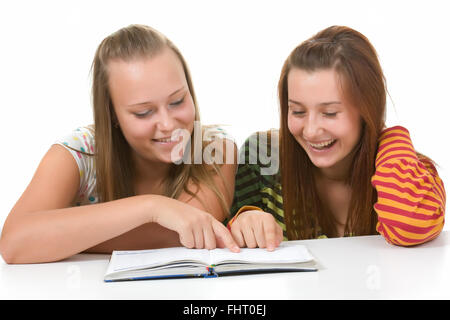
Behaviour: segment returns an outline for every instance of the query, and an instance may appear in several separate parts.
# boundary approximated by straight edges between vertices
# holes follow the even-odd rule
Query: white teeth
[[[171,142],[172,141],[171,138],[167,138],[165,139],[154,139],[155,141],[160,142]]]
[[[312,147],[317,148],[323,148],[330,145],[331,144],[336,140],[333,140],[335,139],[324,142],[316,144],[314,144],[310,142],[309,143]]]

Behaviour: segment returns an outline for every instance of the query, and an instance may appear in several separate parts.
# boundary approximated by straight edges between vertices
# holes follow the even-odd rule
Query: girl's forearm
[[[156,223],[147,223],[123,234],[94,246],[84,251],[90,253],[110,253],[114,250],[139,250],[159,248],[181,246],[179,239],[179,234],[176,232],[163,227]]]
[[[152,195],[132,197],[94,205],[57,209],[39,212],[15,214],[13,218],[6,220],[0,242],[0,252],[7,263],[34,263],[55,261],[60,260],[93,247],[110,239],[117,237],[153,220],[153,203],[155,199]]]

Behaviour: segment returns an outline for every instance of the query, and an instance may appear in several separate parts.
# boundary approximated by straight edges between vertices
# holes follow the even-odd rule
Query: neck
[[[348,174],[345,172],[333,170],[330,168],[325,168],[323,169],[319,169],[317,170],[315,175],[317,180],[318,179],[324,181],[334,182],[338,183],[340,182],[345,183],[347,180]]]
[[[342,183],[347,184],[351,173],[354,153],[351,152],[343,159],[331,167],[327,168],[317,168],[315,173],[316,179],[321,179],[326,181]]]
[[[315,171],[315,175],[316,179],[321,179],[319,180],[338,183],[346,183],[348,180],[349,175],[350,171],[349,165],[348,165],[340,163],[330,168],[319,168]]]

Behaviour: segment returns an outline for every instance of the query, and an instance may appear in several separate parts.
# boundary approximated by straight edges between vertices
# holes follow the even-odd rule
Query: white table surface
[[[248,299],[252,300],[267,299],[450,299],[450,231],[443,231],[439,237],[430,242],[419,246],[407,248],[390,245],[380,236],[372,236],[298,241],[307,246],[319,264],[319,272],[265,274],[206,278],[152,280],[105,283],[103,277],[109,261],[109,255],[95,254],[79,254],[63,261],[53,263],[22,265],[7,265],[1,259],[0,266],[0,299],[174,299],[205,300],[220,299]]]

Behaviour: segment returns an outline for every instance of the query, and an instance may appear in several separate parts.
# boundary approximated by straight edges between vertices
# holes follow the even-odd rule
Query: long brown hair
[[[361,116],[362,126],[362,134],[353,152],[353,161],[347,181],[351,188],[351,197],[347,221],[345,228],[345,234],[362,235],[376,234],[377,215],[372,207],[376,200],[376,193],[371,184],[371,177],[374,173],[378,138],[385,124],[386,90],[385,79],[375,49],[364,35],[350,28],[342,26],[332,26],[321,31],[295,48],[284,63],[278,86],[280,109],[280,165],[286,227],[289,239],[305,239],[318,237],[319,233],[332,237],[337,236],[334,220],[329,207],[319,199],[313,174],[314,166],[306,153],[289,131],[287,122],[288,116],[288,98],[287,81],[290,70],[298,68],[309,72],[326,69],[333,69],[338,74],[344,95],[350,103],[357,107]]]
[[[92,66],[93,78],[92,93],[95,129],[95,153],[97,190],[100,202],[105,202],[135,195],[133,182],[134,178],[134,168],[131,158],[130,146],[123,135],[121,129],[116,125],[117,121],[114,111],[108,85],[108,62],[114,59],[120,59],[126,61],[136,58],[150,58],[160,53],[166,48],[171,49],[177,56],[182,64],[189,90],[193,100],[195,109],[195,121],[199,123],[200,117],[195,94],[189,70],[184,58],[174,44],[163,35],[151,27],[143,25],[131,25],[117,31],[104,39],[100,44],[95,54]],[[196,186],[202,181],[215,192],[225,213],[229,211],[224,197],[213,182],[213,176],[220,173],[218,165],[194,164],[183,163],[178,165],[173,164],[165,185],[165,195],[176,199],[184,190],[195,198],[195,193],[186,186],[192,181]],[[192,132],[190,144],[191,151],[195,150],[195,143]]]

